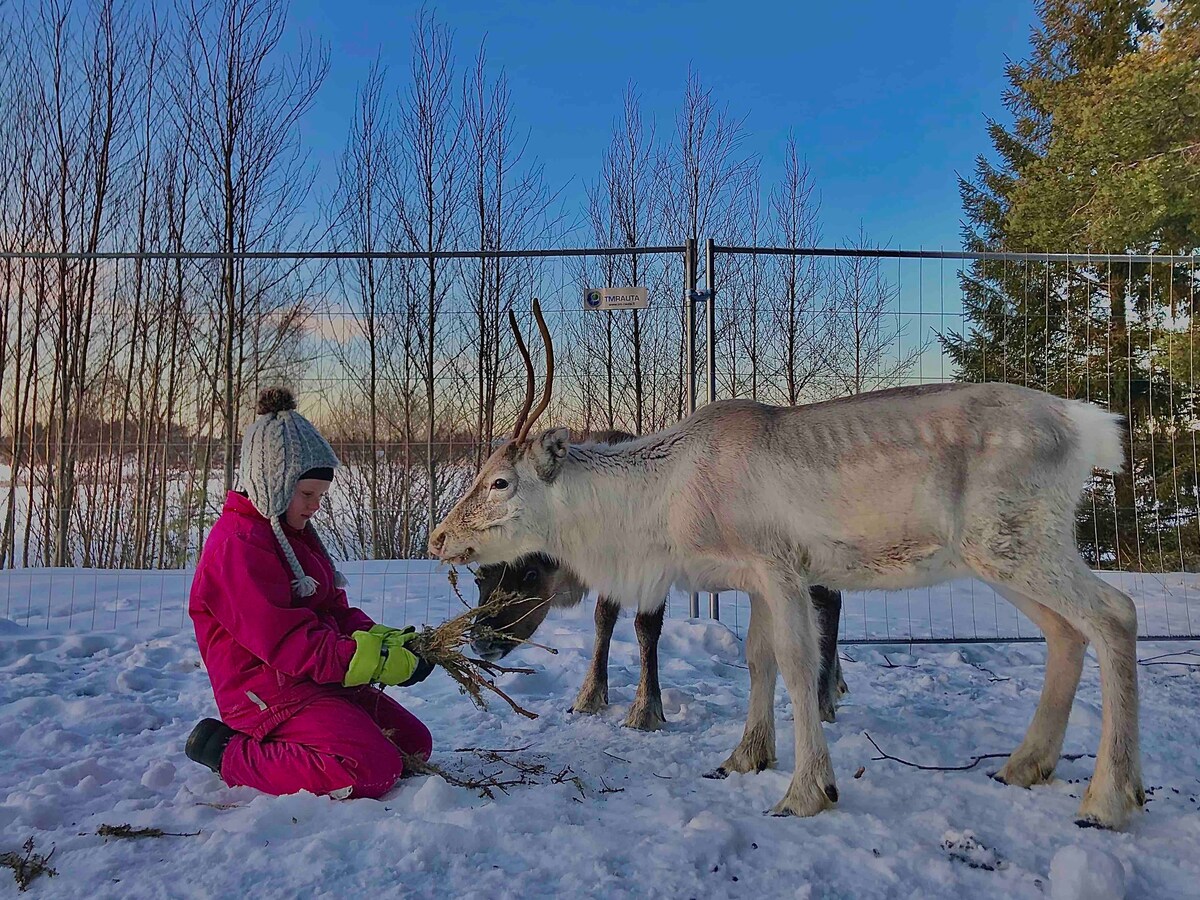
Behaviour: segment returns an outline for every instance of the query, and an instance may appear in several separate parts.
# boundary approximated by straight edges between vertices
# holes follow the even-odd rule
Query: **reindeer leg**
[[[750,598],[750,618],[745,645],[745,651],[750,674],[750,691],[747,720],[741,741],[724,762],[706,777],[723,778],[732,772],[742,773],[757,772],[774,766],[776,761],[774,714],[774,697],[778,671],[771,635],[772,623],[771,610],[762,598],[752,594]]]
[[[812,603],[816,611],[820,642],[820,669],[818,693],[821,721],[835,722],[837,701],[846,690],[837,650],[837,639],[842,599],[841,592],[815,585],[810,590]]]
[[[594,615],[595,629],[594,649],[588,673],[570,710],[572,712],[587,714],[597,713],[608,704],[608,663],[611,638],[620,610],[619,605],[607,597],[601,595],[598,599]]]
[[[1021,565],[1013,565],[993,552],[991,557],[968,562],[978,574],[997,585],[1009,599],[1034,598],[1095,646],[1100,669],[1102,713],[1100,744],[1094,774],[1079,808],[1077,825],[1119,829],[1145,801],[1141,772],[1138,727],[1138,694],[1136,653],[1137,619],[1135,606],[1127,596],[1092,573],[1078,556],[1070,532],[1066,536],[1023,534]],[[1026,738],[999,774],[1019,784],[1030,779],[1036,768],[1053,770],[1082,661],[1083,645],[1060,625],[1047,628],[1048,658],[1042,697]]]
[[[662,707],[658,667],[658,645],[662,630],[666,606],[665,601],[656,611],[649,613],[639,612],[635,619],[635,630],[638,637],[640,650],[640,678],[634,702],[630,709],[624,724],[628,727],[650,731],[660,729],[666,722]]]
[[[1078,812],[1076,824],[1086,827],[1122,828],[1133,813],[1145,805],[1145,794],[1141,771],[1138,720],[1139,715],[1136,608],[1130,598],[1095,575],[1077,558],[1079,572],[1074,580],[1080,595],[1091,597],[1088,614],[1078,626],[1095,646],[1100,668],[1102,696],[1102,725],[1096,767]]]
[[[837,803],[838,795],[833,769],[820,721],[818,694],[818,674],[820,659],[820,648],[812,603],[796,602],[796,598],[807,596],[809,586],[799,573],[777,570],[768,572],[763,596],[771,611],[772,624],[771,629],[776,658],[793,705],[795,750],[795,769],[784,798],[770,811],[776,815],[811,816]]]
[[[1049,781],[1060,757],[1071,708],[1080,678],[1087,642],[1081,633],[1064,618],[1036,600],[1009,586],[998,584],[994,588],[1039,626],[1047,640],[1047,659],[1041,695],[1033,720],[1021,744],[994,777],[1002,783],[1024,787]]]

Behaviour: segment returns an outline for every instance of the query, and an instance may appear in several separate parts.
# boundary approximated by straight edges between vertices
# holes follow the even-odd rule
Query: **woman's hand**
[[[435,665],[421,657],[406,646],[416,635],[415,629],[412,625],[400,630],[391,630],[383,636],[383,654],[386,658],[383,667],[381,680],[384,684],[408,687],[426,679]]]
[[[416,635],[415,627],[409,626],[399,629],[377,624],[368,631],[355,631],[352,636],[358,646],[343,684],[348,687],[361,685],[374,682],[389,686],[409,687],[425,680],[434,668],[434,664],[422,658],[406,646]]]

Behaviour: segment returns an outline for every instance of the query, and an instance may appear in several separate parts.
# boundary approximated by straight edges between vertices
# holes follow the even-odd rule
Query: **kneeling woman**
[[[247,785],[277,796],[304,790],[322,794],[378,798],[391,789],[402,773],[404,753],[429,758],[432,737],[423,723],[372,684],[409,686],[425,679],[433,667],[405,647],[414,631],[375,624],[364,612],[348,605],[343,578],[336,570],[310,520],[318,510],[339,463],[329,444],[298,411],[290,391],[272,388],[259,397],[258,417],[244,435],[239,473],[244,492],[231,492],[203,547],[190,596],[189,611],[221,717],[201,721],[187,738],[186,756],[213,769],[228,785]]]

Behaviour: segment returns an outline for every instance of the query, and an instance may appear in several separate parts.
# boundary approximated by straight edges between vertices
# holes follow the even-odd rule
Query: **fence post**
[[[696,319],[695,306],[697,286],[697,250],[695,238],[688,238],[685,244],[684,262],[685,272],[685,284],[684,289],[685,305],[686,353],[687,357],[686,368],[687,377],[685,415],[691,415],[696,410],[696,368],[695,361],[696,343]]]
[[[436,431],[435,410],[436,399],[435,350],[436,323],[435,306],[437,284],[436,279],[436,256],[431,251],[428,256],[427,313],[426,323],[428,343],[427,348],[422,348],[428,373],[426,396],[428,417],[426,439],[426,456],[428,487],[428,497],[425,541],[428,542],[437,523],[436,502],[436,466],[434,444]]]
[[[690,415],[696,411],[696,314],[695,308],[697,284],[697,239],[693,236],[686,239],[684,260],[685,272],[685,287],[684,291],[686,334],[686,377],[687,381],[686,404],[686,414]],[[699,618],[699,594],[691,591],[689,598],[689,618]]]
[[[707,391],[706,402],[711,403],[716,399],[716,372],[715,365],[716,343],[715,306],[715,281],[714,268],[715,248],[713,239],[709,237],[706,241],[706,363]],[[720,593],[709,592],[709,615],[711,619],[720,621]]]

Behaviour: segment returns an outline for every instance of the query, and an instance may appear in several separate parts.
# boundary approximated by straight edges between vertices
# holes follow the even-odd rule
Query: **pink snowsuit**
[[[344,590],[334,586],[334,570],[309,528],[299,532],[284,524],[284,531],[305,573],[315,578],[319,586],[313,597],[294,597],[290,583],[293,577],[269,523],[245,496],[232,491],[203,548],[190,594],[189,611],[222,721],[237,731],[222,757],[221,776],[229,785],[248,785],[276,796],[306,790],[316,793],[378,798],[392,788],[403,769],[401,752],[429,756],[433,740],[424,724],[388,696],[371,687],[346,688],[341,685],[357,645],[350,635],[375,624],[363,611],[349,606]]]

